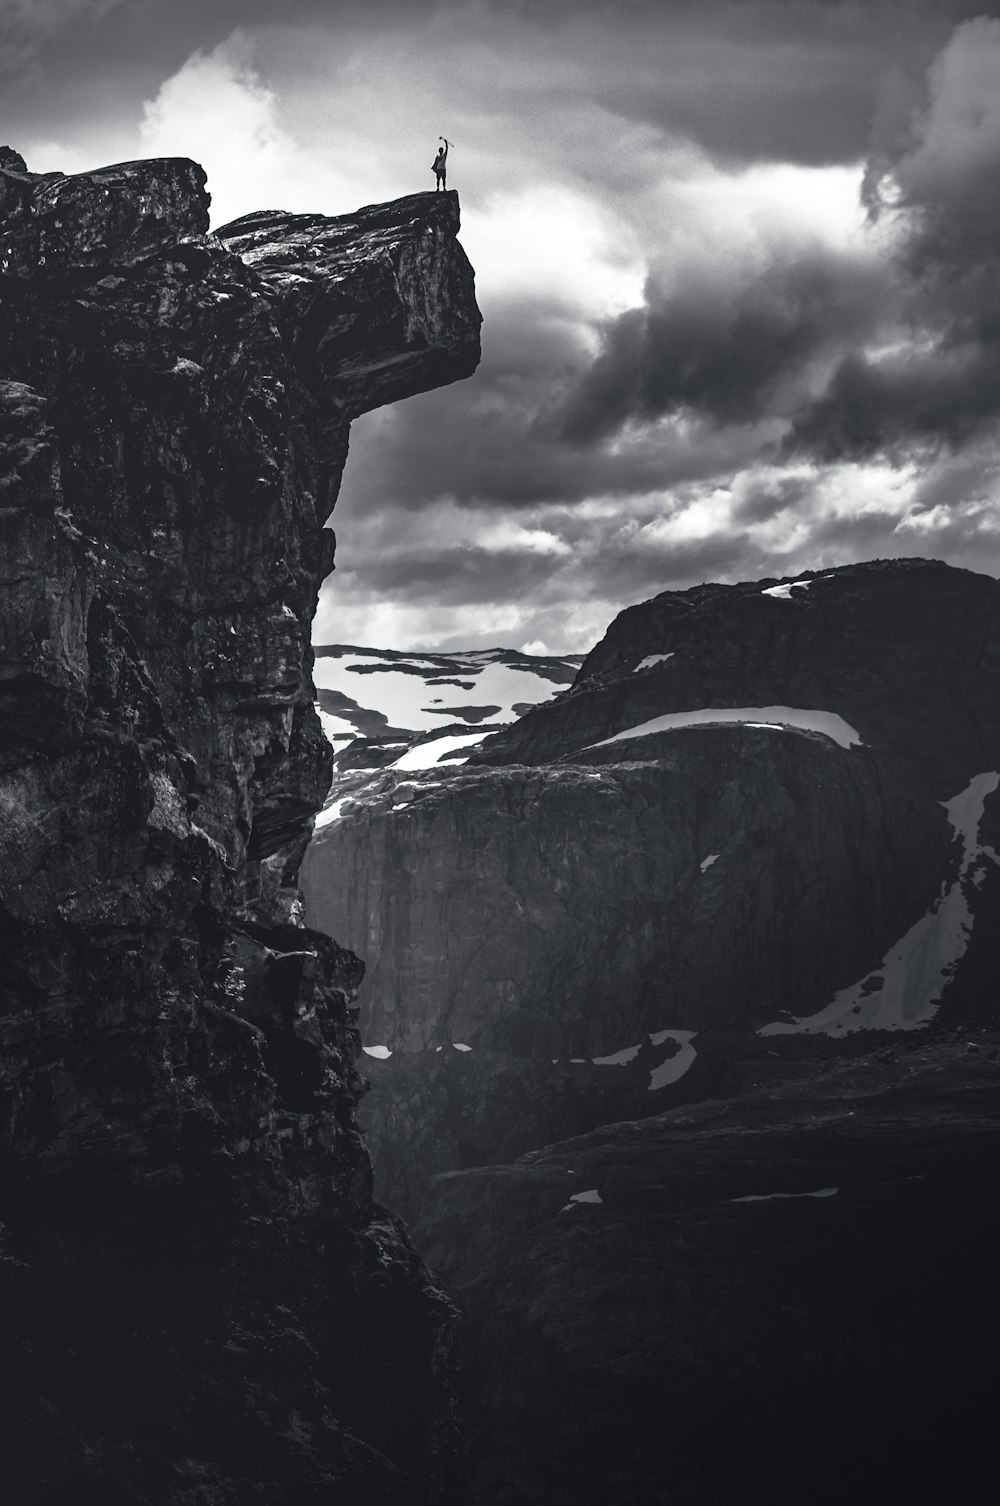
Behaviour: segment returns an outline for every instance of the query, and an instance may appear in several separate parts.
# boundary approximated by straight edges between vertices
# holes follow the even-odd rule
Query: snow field
[[[389,768],[405,771],[416,771],[435,767],[444,755],[463,747],[471,748],[482,741],[488,734],[487,730],[474,733],[444,735],[430,742],[410,748],[391,764]],[[454,766],[461,761],[448,759],[448,767]]]
[[[475,725],[494,728],[515,718],[514,705],[541,703],[567,687],[528,668],[517,668],[498,660],[496,650],[458,653],[440,657],[415,655],[404,660],[389,658],[375,650],[316,656],[312,675],[317,688],[339,691],[367,709],[381,712],[391,726],[421,734],[463,719],[449,708],[496,706],[497,710]],[[351,723],[339,716],[328,718],[335,725],[328,730],[357,732]],[[463,689],[461,684],[428,684],[437,679],[472,682],[471,689]]]

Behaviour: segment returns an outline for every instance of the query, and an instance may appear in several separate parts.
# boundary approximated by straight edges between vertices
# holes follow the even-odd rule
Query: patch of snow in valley
[[[551,699],[553,695],[568,688],[567,682],[557,682],[546,678],[526,665],[522,668],[502,663],[486,663],[479,672],[474,691],[462,693],[457,690],[451,704],[497,705],[502,709],[490,719],[494,724],[515,719],[514,705],[527,703],[537,704]]]
[[[383,1045],[377,1045],[375,1046],[363,1046],[362,1050],[370,1056],[379,1059],[388,1059],[393,1054],[391,1049]]]
[[[666,653],[647,655],[634,667],[633,674],[654,666],[665,661],[674,656],[674,651]]]
[[[727,724],[766,724],[796,731],[816,733],[830,739],[845,749],[863,745],[859,733],[838,714],[819,710],[773,705],[765,707],[709,708],[665,714],[589,745],[581,751],[607,746],[618,742],[692,726],[709,726]]]
[[[391,764],[389,768],[407,771],[416,771],[434,767],[445,754],[460,748],[472,746],[482,741],[488,734],[484,731],[479,733],[445,735],[430,742],[418,745],[409,749]]]
[[[803,1033],[849,1034],[861,1029],[915,1029],[927,1024],[937,1012],[943,990],[967,948],[974,921],[968,897],[981,881],[988,862],[1000,864],[1000,857],[978,839],[986,798],[1000,786],[1000,773],[990,772],[977,775],[963,791],[942,805],[963,848],[957,876],[944,884],[938,900],[893,946],[876,969],[857,982],[840,991],[829,1005],[812,1016],[770,1023],[758,1032],[763,1036]]]
[[[344,805],[349,797],[345,796],[335,800],[317,814],[314,823],[314,830],[319,830],[339,819]]]
[[[669,1039],[676,1041],[681,1048],[677,1053],[669,1057],[650,1073],[649,1092],[668,1086],[677,1081],[688,1071],[696,1058],[697,1053],[692,1043],[696,1035],[695,1031],[667,1029],[650,1034],[649,1040],[654,1047],[660,1045]]]
[[[317,707],[319,717],[325,734],[331,742],[344,738],[352,739],[359,735],[357,729],[354,724],[341,717]]]
[[[761,594],[775,599],[787,600],[791,599],[791,593],[795,590],[808,590],[811,581],[797,581],[763,589]]]
[[[594,1065],[624,1065],[635,1059],[642,1048],[641,1044],[624,1048],[610,1055],[591,1059]]]
[[[769,1202],[774,1200],[798,1198],[819,1198],[824,1199],[836,1195],[839,1191],[839,1187],[825,1187],[812,1192],[800,1193],[775,1193],[763,1195],[748,1195],[728,1200],[735,1203]]]
[[[434,692],[426,686],[425,677],[439,672],[437,667],[419,667],[419,673],[408,673],[401,669],[389,666],[401,661],[387,661],[377,654],[346,658],[316,657],[312,676],[317,687],[341,692],[368,710],[378,711],[387,718],[389,726],[421,733],[438,729],[444,720],[453,722],[456,718],[429,707],[427,703]],[[372,673],[356,673],[370,666]],[[466,701],[471,699],[471,693],[465,692]],[[456,696],[464,694],[456,689]]]
[[[591,1189],[572,1195],[569,1201],[560,1211],[570,1211],[576,1204],[602,1204],[603,1200],[597,1188]]]

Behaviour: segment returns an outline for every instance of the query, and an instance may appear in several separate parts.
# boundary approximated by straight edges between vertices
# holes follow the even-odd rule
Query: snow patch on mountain
[[[598,1189],[594,1188],[572,1195],[568,1203],[561,1208],[559,1212],[571,1211],[575,1205],[584,1204],[602,1204],[603,1200]]]
[[[668,1057],[657,1067],[651,1071],[648,1091],[654,1091],[673,1084],[686,1074],[695,1061],[697,1053],[692,1043],[696,1035],[695,1031],[666,1029],[650,1034],[650,1041],[653,1046],[661,1045],[669,1039],[680,1045],[680,1050]]]
[[[862,1029],[911,1030],[926,1025],[935,1016],[945,987],[966,950],[973,929],[972,892],[980,885],[989,862],[1000,865],[1000,855],[978,838],[986,799],[1000,787],[1000,772],[985,772],[974,777],[967,787],[943,805],[962,850],[956,877],[943,885],[936,903],[895,943],[877,968],[859,981],[840,991],[829,1005],[814,1015],[769,1023],[758,1032],[763,1036],[817,1032],[839,1037]]]
[[[754,1194],[733,1198],[728,1201],[735,1203],[746,1203],[768,1202],[778,1200],[802,1198],[825,1199],[837,1195],[839,1187],[824,1187],[811,1192],[797,1193],[786,1193],[780,1192],[762,1195]]]
[[[410,748],[392,763],[389,767],[395,769],[413,771],[430,768],[438,764],[444,756],[460,748],[469,748],[481,742],[489,733],[485,731],[477,733],[445,735],[430,741],[420,743]],[[461,761],[448,759],[450,767]]]
[[[797,581],[762,589],[761,594],[773,599],[790,600],[793,590],[807,590],[812,582],[808,581]]]
[[[728,724],[741,724],[823,735],[846,749],[863,745],[859,733],[838,714],[829,711],[774,705],[765,707],[704,708],[690,711],[668,713],[619,732],[601,741],[589,745],[581,751],[607,746],[617,742],[693,726],[712,726]]]
[[[609,1055],[591,1058],[594,1065],[626,1065],[638,1056],[642,1048],[641,1043],[623,1048]]]

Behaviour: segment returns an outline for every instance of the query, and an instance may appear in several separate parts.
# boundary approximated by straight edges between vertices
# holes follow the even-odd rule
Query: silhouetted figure
[[[439,149],[436,157],[432,165],[436,178],[436,186],[435,191],[446,189],[446,165],[449,146],[451,145],[445,137],[438,137],[444,144]]]

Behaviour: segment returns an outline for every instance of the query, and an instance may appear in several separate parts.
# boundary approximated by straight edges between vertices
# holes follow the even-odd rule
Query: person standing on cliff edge
[[[437,155],[432,165],[436,178],[436,186],[435,191],[446,189],[446,165],[449,146],[452,144],[443,136],[438,139],[445,144],[438,149]]]

